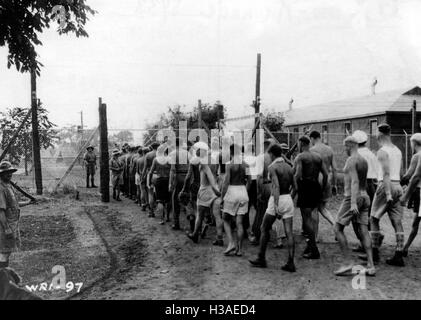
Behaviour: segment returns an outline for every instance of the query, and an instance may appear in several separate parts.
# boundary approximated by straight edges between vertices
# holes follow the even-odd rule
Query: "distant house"
[[[375,137],[378,124],[385,122],[392,126],[392,130],[393,140],[405,155],[410,158],[411,154],[408,141],[405,138],[405,132],[412,135],[412,107],[415,100],[418,106],[417,110],[421,110],[421,88],[417,86],[411,89],[391,91],[380,93],[373,95],[339,101],[330,102],[305,108],[296,108],[285,112],[285,127],[291,134],[292,143],[310,127],[314,130],[318,130],[322,135],[323,141],[332,147],[336,154],[343,154],[343,148],[342,143],[344,138],[349,134],[356,130],[363,130],[370,136],[369,143],[369,147],[376,151],[378,147]],[[421,112],[417,112],[416,130],[420,131]],[[343,164],[345,156],[339,158],[339,165]]]

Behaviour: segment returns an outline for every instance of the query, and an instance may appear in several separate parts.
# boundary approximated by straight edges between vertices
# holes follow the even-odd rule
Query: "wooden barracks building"
[[[363,130],[370,136],[368,146],[375,151],[378,148],[375,137],[376,131],[378,125],[385,122],[391,125],[394,143],[400,148],[404,157],[411,158],[410,144],[405,137],[405,131],[408,135],[412,135],[412,111],[414,103],[418,106],[418,110],[421,110],[421,88],[418,86],[408,90],[400,90],[384,92],[367,96],[322,104],[303,108],[291,109],[284,114],[285,120],[285,128],[290,134],[292,143],[308,129],[317,130],[322,134],[322,138],[324,142],[332,147],[337,155],[342,153],[343,157],[338,158],[338,166],[342,166],[345,159],[342,143],[344,138],[349,134],[356,130]],[[421,131],[421,111],[416,113],[416,123],[415,132]]]

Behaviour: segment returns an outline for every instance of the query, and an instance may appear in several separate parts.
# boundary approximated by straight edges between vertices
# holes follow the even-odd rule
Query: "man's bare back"
[[[333,155],[334,157],[333,149],[329,146],[323,143],[317,143],[311,148],[310,149],[311,152],[314,152],[320,155],[325,166],[328,172],[332,171],[333,165]]]
[[[275,162],[269,166],[269,170],[271,174],[271,175],[276,174],[277,178],[278,178],[279,190],[280,195],[289,194],[291,190],[291,187],[293,183],[293,171],[291,167],[287,163],[283,162]]]
[[[230,170],[230,176],[229,174],[230,179],[229,184],[232,185],[244,185],[246,184],[247,176],[248,165],[244,163],[240,164],[231,164],[227,165],[227,170]]]
[[[301,164],[301,179],[306,180],[318,180],[319,175],[322,171],[323,163],[321,156],[317,153],[309,151],[310,152],[306,151],[299,154],[296,159],[296,162]]]
[[[364,191],[366,191],[366,182],[367,178],[368,166],[367,162],[361,155],[357,154],[349,157],[346,162],[344,169],[344,196],[351,196],[352,181],[352,177],[351,172],[355,170],[357,172],[359,184],[359,194]]]

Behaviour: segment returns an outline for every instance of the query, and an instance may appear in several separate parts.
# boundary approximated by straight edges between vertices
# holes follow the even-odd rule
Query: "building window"
[[[377,133],[377,129],[378,123],[377,125],[377,120],[370,120],[370,136],[374,137]]]
[[[322,140],[323,143],[328,144],[328,125],[322,125],[322,132],[321,136]]]
[[[351,135],[352,133],[352,127],[351,122],[348,122],[344,123],[344,131],[345,135]]]

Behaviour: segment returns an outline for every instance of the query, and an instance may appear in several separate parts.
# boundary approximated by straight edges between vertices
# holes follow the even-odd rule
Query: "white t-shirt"
[[[372,151],[367,148],[368,147],[364,147],[358,149],[359,154],[366,160],[368,164],[368,168],[367,177],[369,179],[378,179],[378,174],[380,165],[377,158]]]

